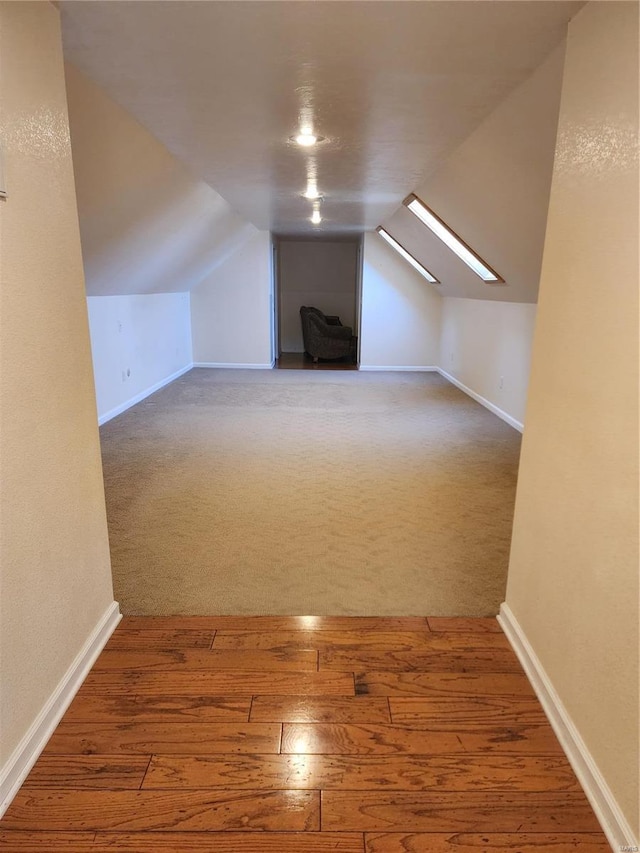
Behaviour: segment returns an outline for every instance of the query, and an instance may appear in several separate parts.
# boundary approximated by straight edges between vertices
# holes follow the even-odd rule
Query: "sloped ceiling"
[[[92,296],[178,292],[191,290],[255,233],[256,229],[206,183],[198,179],[159,142],[99,87],[68,62],[65,70],[76,192],[87,295]]]
[[[66,56],[124,107],[198,177],[216,190],[235,210],[256,227],[284,234],[340,234],[372,229],[391,216],[408,193],[417,189],[498,104],[542,62],[565,35],[567,21],[584,4],[575,2],[470,2],[445,0],[417,2],[269,2],[109,2],[61,2]],[[315,175],[323,198],[321,226],[309,223],[310,202],[300,196],[310,175]],[[306,122],[327,139],[312,152],[290,143],[287,138]]]
[[[416,188],[417,195],[432,209],[506,281],[504,285],[486,284],[474,273],[403,205],[383,224],[388,231],[442,283],[434,287],[441,295],[510,302],[537,302],[554,158],[564,59],[564,44],[558,46],[539,68],[501,103],[491,114],[450,156],[445,163]]]

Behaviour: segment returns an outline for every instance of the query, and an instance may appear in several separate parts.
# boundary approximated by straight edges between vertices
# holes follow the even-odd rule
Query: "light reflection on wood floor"
[[[574,850],[603,853],[610,848],[517,660],[495,619],[334,617],[126,617],[113,635],[0,825],[0,851],[62,850],[73,853],[104,850],[221,853],[432,853],[567,853]]]

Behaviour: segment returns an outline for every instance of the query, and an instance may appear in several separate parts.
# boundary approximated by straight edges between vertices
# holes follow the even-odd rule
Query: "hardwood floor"
[[[315,363],[312,358],[304,353],[288,353],[282,352],[276,361],[276,369],[330,370],[357,370],[358,366],[349,358],[334,359],[330,360],[322,359]]]
[[[0,824],[0,851],[65,851],[69,853],[110,850],[144,853],[490,853],[498,850],[522,853],[606,853],[608,844],[522,670],[495,620],[344,617],[130,617],[123,619]]]

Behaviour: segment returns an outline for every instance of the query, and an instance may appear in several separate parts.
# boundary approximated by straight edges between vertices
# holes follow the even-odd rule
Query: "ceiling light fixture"
[[[378,227],[376,230],[386,241],[391,246],[422,275],[431,283],[440,285],[440,281],[434,276],[415,258],[382,227]]]
[[[402,203],[416,216],[441,240],[477,275],[486,283],[493,284],[505,284],[504,279],[493,270],[465,243],[431,210],[416,196],[412,194]]]
[[[308,186],[306,190],[301,196],[305,198],[311,200],[320,200],[324,197],[317,189],[310,186]]]
[[[303,132],[295,136],[295,142],[300,145],[304,147],[310,147],[316,144],[318,137],[311,133],[307,132]]]
[[[324,141],[325,137],[317,135],[309,130],[303,130],[289,138],[289,140],[303,147],[311,147],[320,142]]]

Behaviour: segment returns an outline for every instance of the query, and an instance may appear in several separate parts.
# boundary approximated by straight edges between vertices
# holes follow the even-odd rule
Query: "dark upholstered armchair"
[[[328,359],[335,359],[355,355],[355,341],[351,327],[343,326],[337,316],[325,315],[318,308],[302,306],[300,310],[305,351],[317,362],[319,358]]]

